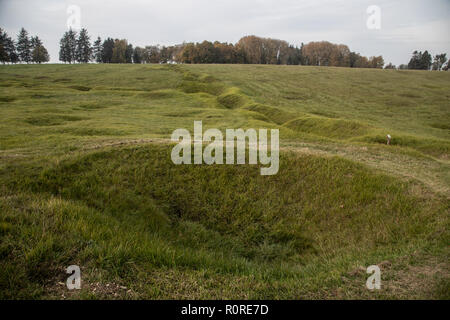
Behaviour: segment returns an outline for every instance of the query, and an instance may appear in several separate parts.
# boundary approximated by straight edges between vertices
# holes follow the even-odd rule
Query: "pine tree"
[[[93,56],[94,60],[98,63],[101,63],[102,61],[102,55],[103,49],[102,42],[100,37],[98,37],[93,46]]]
[[[89,62],[92,58],[92,52],[93,50],[90,43],[90,38],[86,29],[84,28],[80,31],[78,39],[76,41],[76,60],[81,63],[85,63]]]
[[[17,54],[15,43],[13,39],[3,30],[0,27],[0,62],[6,63],[4,62],[17,63],[19,59],[19,58]]]
[[[111,63],[112,61],[114,45],[114,41],[112,38],[108,38],[103,42],[102,49],[102,62],[105,63]]]
[[[9,62],[9,55],[7,49],[7,40],[8,36],[6,32],[4,32],[0,27],[0,62],[5,63],[5,62]]]
[[[60,40],[60,41],[59,60],[65,63],[68,62],[67,55],[67,44],[66,46],[67,40],[67,31]]]
[[[20,61],[28,63],[32,60],[31,57],[31,48],[32,48],[30,39],[28,37],[28,32],[23,28],[22,28],[18,36],[17,46],[17,50]]]
[[[44,47],[42,41],[36,36],[31,38],[32,48],[32,61],[36,63],[48,62],[49,61],[49,57],[47,49]]]
[[[416,50],[417,51],[414,51],[412,56],[408,64],[408,69],[421,69],[421,66],[422,52],[420,52]]]
[[[421,61],[420,66],[421,64],[421,69],[426,70],[430,70],[432,63],[432,56],[428,53],[427,49],[423,54],[421,58]]]
[[[42,45],[42,41],[37,37],[39,36],[34,36],[33,38],[32,36],[30,40],[31,44],[31,50],[32,50],[37,46]]]
[[[67,50],[68,52],[69,63],[74,62],[75,62],[76,58],[76,32],[70,29],[68,32]]]
[[[14,41],[11,37],[7,37],[6,40],[5,47],[6,45],[6,51],[8,55],[9,59],[9,62],[13,63],[17,63],[19,60],[18,53],[17,55],[16,47]]]
[[[65,32],[63,36],[60,41],[60,45],[59,58],[60,61],[72,63],[76,60],[76,50],[77,46],[76,39],[76,32],[75,32],[70,29],[69,31]]]

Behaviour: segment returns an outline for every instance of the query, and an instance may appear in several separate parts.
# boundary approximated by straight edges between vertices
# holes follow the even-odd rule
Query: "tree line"
[[[414,51],[410,60],[407,67],[409,69],[426,70],[430,70],[430,69],[439,71],[443,69],[448,70],[450,61],[446,65],[447,58],[445,53],[436,55],[432,58],[431,54],[426,50],[422,53],[421,51]]]
[[[23,27],[20,31],[17,37],[17,42],[9,36],[6,31],[0,28],[0,62],[5,63],[17,63],[21,62],[30,63],[40,63],[47,62],[51,59],[39,36],[29,36],[28,32]]]
[[[402,64],[397,67],[391,63],[386,64],[382,56],[365,57],[358,53],[351,51],[347,45],[341,44],[334,44],[326,41],[302,43],[300,47],[294,46],[285,41],[276,39],[258,37],[253,35],[243,37],[236,44],[214,41],[216,42],[205,41],[198,43],[189,42],[171,46],[148,45],[144,47],[134,46],[125,39],[114,39],[108,36],[104,41],[98,36],[92,44],[87,30],[83,28],[78,32],[71,30],[66,31],[60,41],[59,60],[65,63],[86,63],[90,62],[103,63],[180,63],[199,64],[204,63],[237,64],[273,64],[323,66],[367,68],[404,69],[433,70],[448,70],[450,64],[445,53],[438,54],[433,57],[428,51],[414,51],[408,64]],[[4,63],[31,62],[40,63],[49,61],[49,54],[38,37],[29,37],[27,31],[22,28],[16,41],[10,38],[5,31],[0,28],[0,61]]]
[[[78,34],[70,29],[63,36],[60,42],[60,61],[69,63],[94,61],[98,63],[182,63],[197,64],[201,63],[242,64],[273,64],[298,65],[335,66],[369,68],[382,68],[384,64],[382,56],[368,58],[352,51],[345,45],[337,45],[325,41],[302,44],[300,48],[292,45],[285,41],[281,40],[251,36],[242,37],[236,44],[214,41],[216,42],[205,41],[198,43],[186,43],[170,46],[153,45],[142,47],[134,47],[125,39],[114,39],[109,37],[103,41],[99,36],[90,46],[90,38],[86,29],[82,29]]]
[[[235,44],[215,41],[216,42],[205,41],[198,43],[191,42],[170,46],[153,45],[142,47],[134,47],[125,39],[114,39],[109,37],[103,41],[99,36],[91,46],[89,40],[89,36],[86,29],[82,29],[78,35],[71,30],[65,33],[60,43],[60,60],[69,63],[94,61],[98,63],[177,63],[200,64],[205,63],[236,64],[271,64],[300,65],[371,68],[397,69],[392,63],[386,65],[382,56],[365,57],[358,53],[351,51],[347,45],[341,44],[334,44],[327,41],[312,42],[296,47],[282,40],[253,36],[246,36],[242,38]],[[423,52],[414,51],[411,61],[406,65],[400,65],[398,69],[447,70],[449,65],[445,54],[436,55],[433,63],[431,55],[427,51]]]

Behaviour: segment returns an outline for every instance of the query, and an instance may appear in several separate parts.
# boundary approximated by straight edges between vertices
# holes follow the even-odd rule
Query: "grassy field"
[[[450,72],[437,72],[257,65],[17,65],[0,67],[0,298],[75,299],[117,298],[134,299],[260,299],[403,299],[407,298],[450,299],[449,247],[450,167]],[[173,165],[170,156],[170,134],[177,128],[193,129],[194,120],[203,120],[203,128],[280,128],[281,159],[279,173],[273,176],[260,176],[259,165]],[[65,268],[72,264],[80,265],[82,272],[82,290],[67,291]],[[382,271],[382,290],[367,291],[365,267],[378,264]],[[386,134],[393,136],[392,145],[386,146]]]

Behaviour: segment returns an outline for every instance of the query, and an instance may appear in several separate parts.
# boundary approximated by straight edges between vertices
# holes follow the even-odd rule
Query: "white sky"
[[[37,35],[42,39],[50,54],[52,62],[58,62],[59,40],[67,28],[67,9],[69,5],[78,5],[81,10],[81,25],[87,28],[92,40],[97,37],[125,38],[134,45],[143,46],[153,44],[171,45],[187,41],[199,42],[205,40],[236,43],[243,35],[254,35],[285,40],[295,45],[312,41],[327,40],[336,43],[346,43],[352,50],[367,56],[383,55],[386,63],[391,62],[395,64],[407,63],[413,50],[428,50],[433,54],[446,52],[450,56],[450,0],[274,0],[130,0],[124,1],[112,0],[0,0],[0,26],[15,38],[22,26],[32,35]],[[381,30],[370,30],[365,26],[369,16],[366,11],[369,5],[378,5],[381,9]]]

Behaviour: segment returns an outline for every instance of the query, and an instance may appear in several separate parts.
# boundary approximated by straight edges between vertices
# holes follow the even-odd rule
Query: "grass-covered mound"
[[[303,117],[300,117],[285,123],[285,126],[295,131],[304,132],[326,137],[341,139],[346,139],[367,134],[371,128],[367,125],[360,122],[340,119],[336,119],[314,116],[307,116]]]
[[[86,271],[86,282],[113,282],[131,288],[136,296],[149,298],[162,297],[177,297],[175,289],[154,281],[139,283],[143,278],[147,281],[157,273],[196,274],[196,281],[203,281],[198,273],[206,273],[212,288],[192,288],[183,294],[187,297],[207,297],[219,295],[218,286],[231,298],[244,297],[296,298],[299,293],[311,295],[319,294],[319,286],[338,285],[342,282],[338,275],[360,263],[361,255],[373,259],[404,253],[411,244],[420,243],[445,227],[439,219],[445,209],[438,202],[418,198],[411,193],[409,185],[346,160],[334,157],[301,156],[291,153],[282,153],[279,173],[274,176],[261,176],[257,165],[195,165],[175,166],[170,159],[170,146],[147,145],[102,151],[74,157],[43,169],[30,168],[27,175],[20,174],[8,182],[13,194],[2,198],[1,266],[3,270],[0,285],[11,288],[3,293],[4,297],[38,297],[47,290],[46,286],[61,275],[61,266],[77,263]],[[241,283],[231,281],[240,277],[247,279]],[[247,288],[249,280],[255,287]],[[21,205],[29,208],[22,212]],[[80,294],[89,294],[87,289]]]

